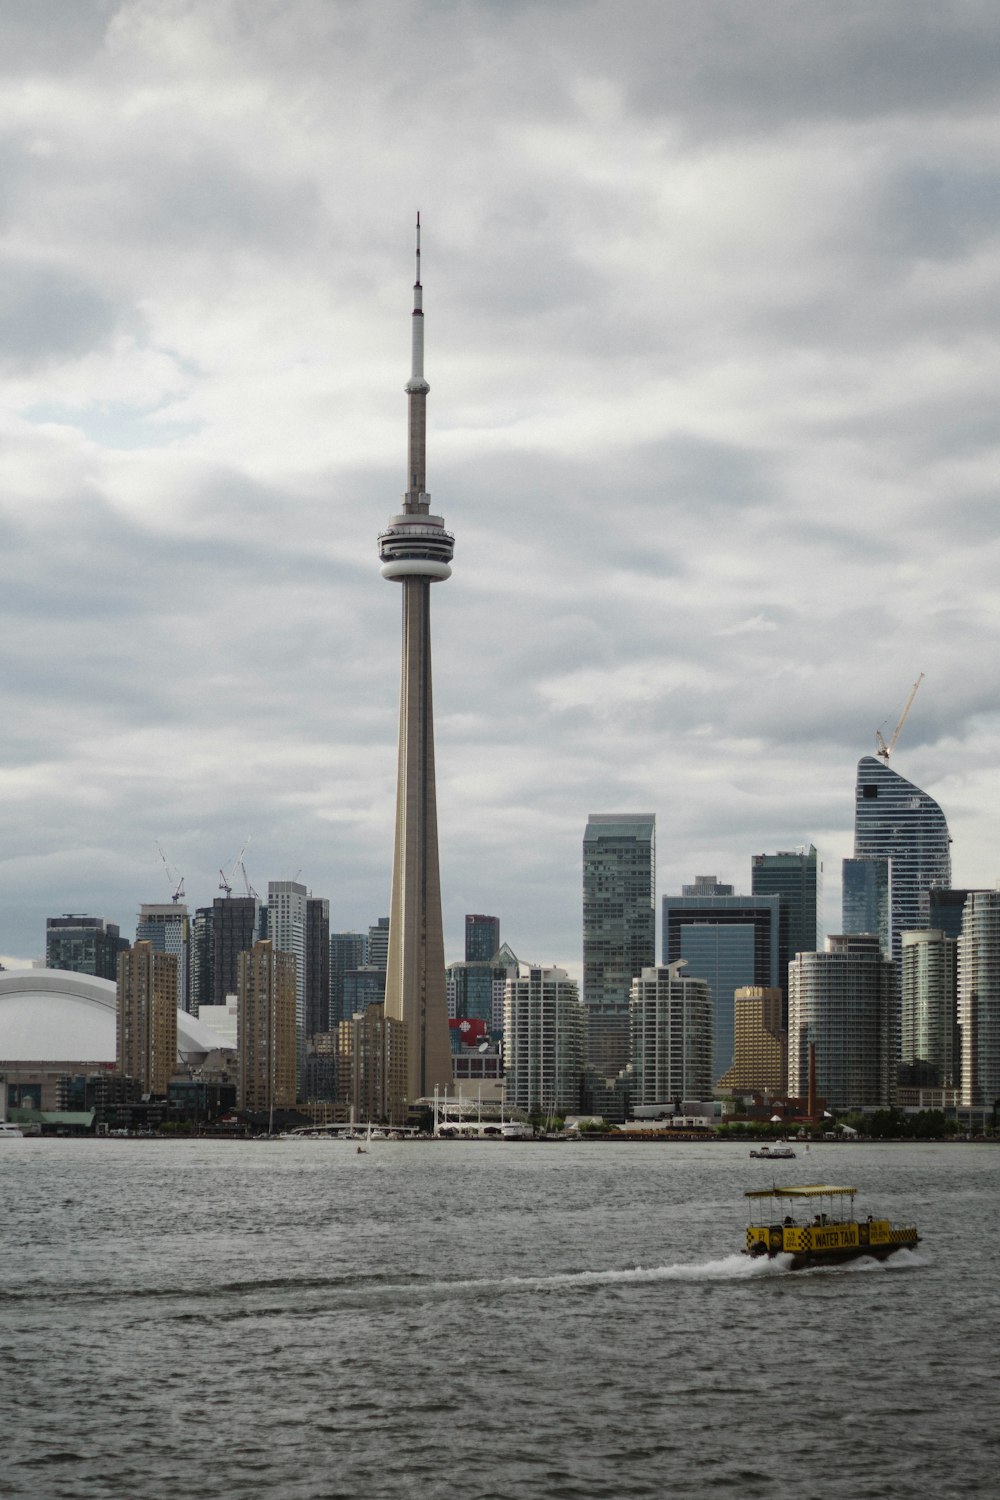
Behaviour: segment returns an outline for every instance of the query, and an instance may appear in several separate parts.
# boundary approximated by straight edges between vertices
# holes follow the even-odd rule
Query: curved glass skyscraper
[[[934,886],[946,888],[951,886],[950,836],[945,816],[935,800],[875,756],[865,756],[859,762],[857,772],[855,822],[855,859],[891,859],[890,893],[890,923],[891,955],[896,964],[897,995],[900,989],[901,933],[927,927],[927,892]]]

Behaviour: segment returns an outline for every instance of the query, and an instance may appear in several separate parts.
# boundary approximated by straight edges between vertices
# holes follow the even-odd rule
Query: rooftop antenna
[[[875,734],[877,750],[877,755],[888,765],[890,757],[898,739],[918,690],[925,674],[921,672],[911,690],[890,741],[887,745],[880,730],[876,730]]]

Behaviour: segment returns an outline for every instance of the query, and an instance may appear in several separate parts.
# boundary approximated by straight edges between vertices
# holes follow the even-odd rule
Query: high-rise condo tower
[[[393,516],[379,538],[382,577],[402,584],[402,655],[396,815],[385,1014],[405,1023],[407,1043],[407,1098],[411,1102],[451,1083],[452,1069],[448,1028],[437,828],[433,730],[430,622],[430,585],[450,577],[454,543],[441,517],[430,514],[430,496],[426,489],[426,401],[429,388],[423,374],[423,321],[420,258],[420,222],[417,216],[411,375],[405,387],[408,398],[408,460],[403,512]]]

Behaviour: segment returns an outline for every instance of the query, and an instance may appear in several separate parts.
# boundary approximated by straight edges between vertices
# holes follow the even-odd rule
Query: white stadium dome
[[[116,1063],[116,983],[86,974],[50,969],[0,971],[0,1061],[9,1065],[48,1062]],[[224,1039],[196,1018],[178,1010],[178,1061],[228,1046]]]

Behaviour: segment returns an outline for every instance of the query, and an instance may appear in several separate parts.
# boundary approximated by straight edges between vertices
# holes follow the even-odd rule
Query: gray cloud
[[[58,358],[71,358],[107,341],[115,327],[116,311],[110,302],[83,279],[58,267],[7,260],[0,264],[0,360],[15,366],[31,366]]]
[[[855,762],[927,671],[896,758],[953,817],[956,879],[992,879],[997,716],[995,208],[994,14],[983,5],[633,4],[554,5],[264,3],[256,7],[130,0],[110,6],[29,7],[0,16],[0,55],[46,89],[0,105],[0,193],[9,267],[0,312],[0,657],[6,701],[0,737],[0,951],[37,953],[46,913],[89,907],[130,924],[138,902],[163,893],[158,837],[201,905],[250,830],[253,882],[297,873],[331,899],[335,926],[363,926],[388,909],[400,594],[379,580],[374,541],[402,489],[412,209],[424,209],[432,496],[457,537],[454,580],[434,591],[435,693],[448,945],[458,952],[464,910],[497,910],[517,951],[536,960],[579,960],[579,841],[589,811],[655,807],[662,891],[704,870],[745,884],[751,852],[818,841],[832,894],[850,839]]]

